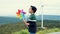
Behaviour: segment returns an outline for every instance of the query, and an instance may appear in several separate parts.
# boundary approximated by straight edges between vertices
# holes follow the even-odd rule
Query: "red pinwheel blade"
[[[18,9],[18,13],[20,14],[21,10]]]

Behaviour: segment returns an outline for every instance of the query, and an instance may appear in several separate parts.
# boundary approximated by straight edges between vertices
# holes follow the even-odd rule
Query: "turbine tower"
[[[43,9],[44,5],[41,5],[41,28],[44,28],[43,23],[43,15],[44,17],[43,13]]]

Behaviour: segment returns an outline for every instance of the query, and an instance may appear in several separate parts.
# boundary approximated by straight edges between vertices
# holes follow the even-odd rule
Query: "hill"
[[[0,17],[0,25],[2,24],[6,24],[13,23],[20,22],[23,21],[18,18],[14,17],[13,17],[1,16]],[[60,20],[60,16],[54,15],[44,15],[44,20]],[[37,18],[37,20],[41,20],[41,15],[36,16]]]

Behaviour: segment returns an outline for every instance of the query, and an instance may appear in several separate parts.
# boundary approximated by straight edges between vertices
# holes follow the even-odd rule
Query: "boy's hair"
[[[37,10],[38,9],[34,6],[31,6],[31,7],[33,11],[34,14]]]

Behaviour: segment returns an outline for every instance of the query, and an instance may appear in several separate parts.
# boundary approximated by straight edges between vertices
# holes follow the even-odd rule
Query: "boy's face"
[[[33,13],[33,11],[31,7],[29,9],[29,13]]]

